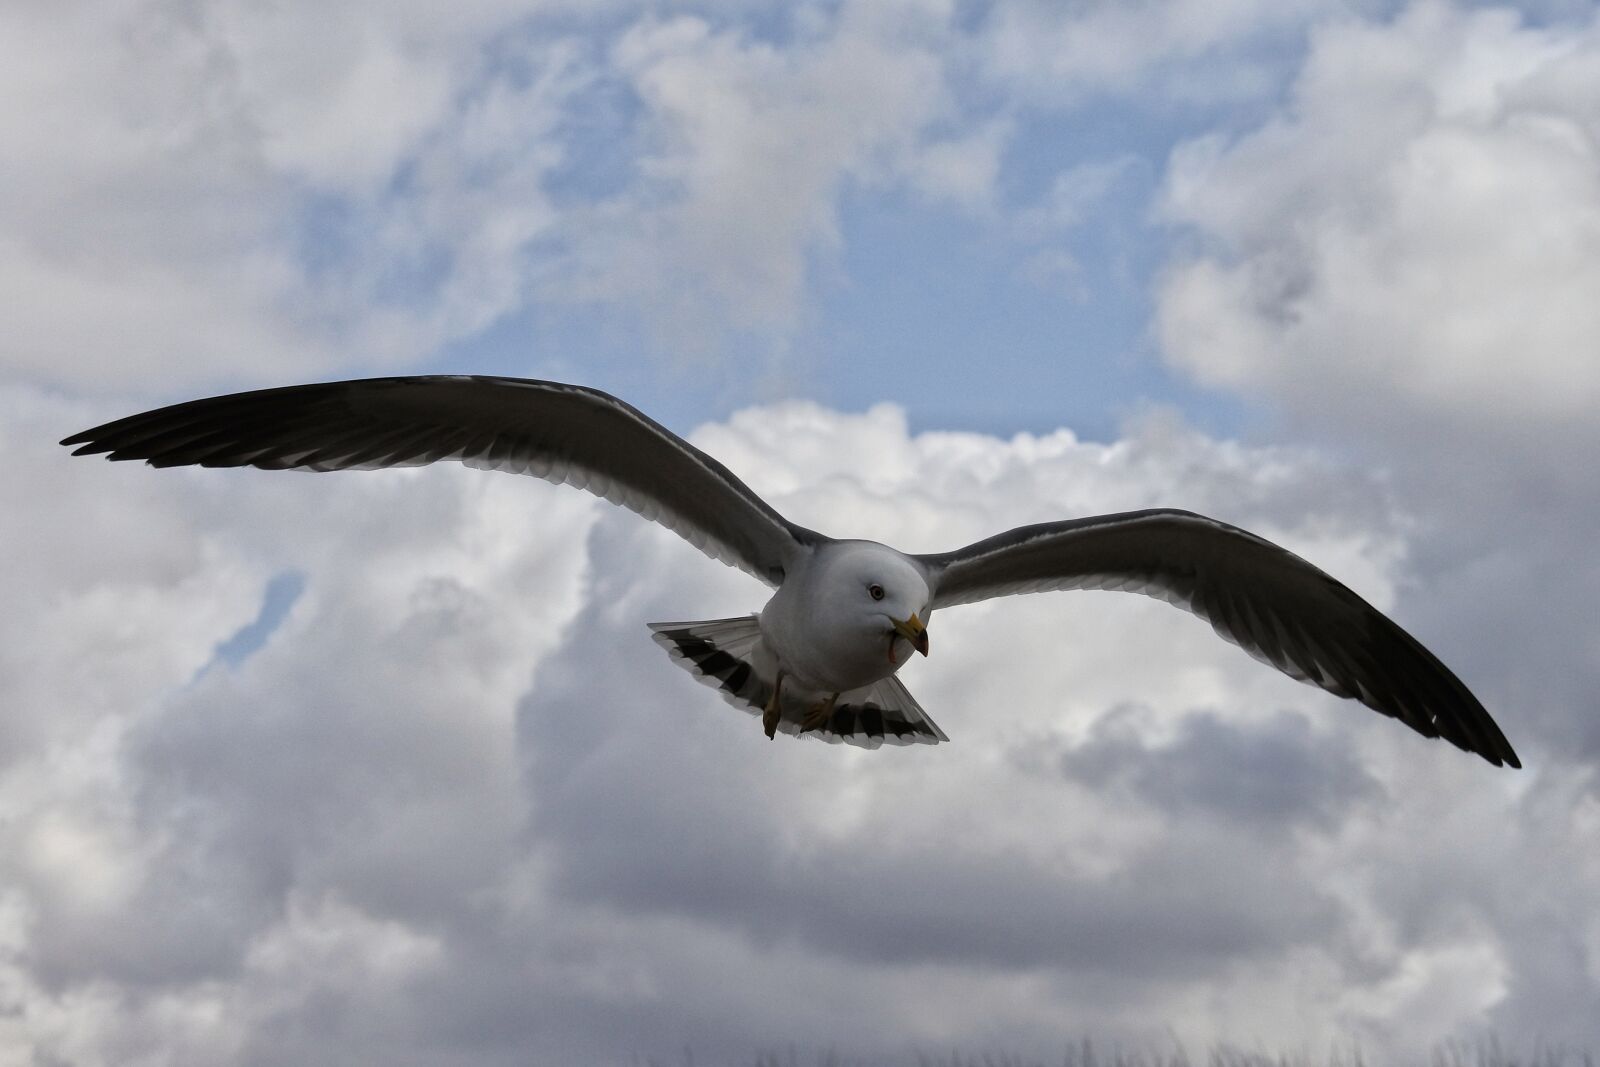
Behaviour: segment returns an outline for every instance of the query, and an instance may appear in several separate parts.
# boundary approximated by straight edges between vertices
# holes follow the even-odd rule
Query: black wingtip
[[[1501,735],[1496,743],[1479,746],[1458,740],[1453,742],[1459,747],[1480,757],[1495,767],[1507,767],[1511,769],[1522,769],[1522,762],[1505,738]]]
[[[61,446],[75,448],[71,455],[93,455],[112,451],[115,446],[106,442],[105,426],[98,426],[75,433],[58,441]]]
[[[1510,744],[1484,711],[1482,719],[1474,726],[1488,725],[1488,736],[1473,737],[1469,734],[1460,734],[1447,738],[1457,747],[1479,756],[1493,766],[1521,769],[1522,763]]]
[[[93,435],[93,431],[87,431],[64,439],[59,443],[63,446],[68,447],[76,446],[70,454],[74,456],[94,455],[112,452],[114,446],[96,439]]]

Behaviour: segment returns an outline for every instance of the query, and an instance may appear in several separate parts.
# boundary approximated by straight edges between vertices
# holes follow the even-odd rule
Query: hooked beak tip
[[[912,613],[905,621],[895,623],[895,629],[912,644],[913,648],[925,657],[928,655],[929,641],[926,627],[916,614]]]

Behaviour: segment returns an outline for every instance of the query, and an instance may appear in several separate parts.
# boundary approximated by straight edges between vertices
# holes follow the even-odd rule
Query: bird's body
[[[660,522],[712,557],[744,570],[776,589],[758,616],[650,624],[656,641],[680,664],[735,705],[762,716],[769,737],[779,731],[871,746],[948,740],[895,676],[912,654],[928,652],[927,625],[933,610],[1019,592],[1085,588],[1133,590],[1168,601],[1206,618],[1220,635],[1286,674],[1395,717],[1426,736],[1440,736],[1496,765],[1521,766],[1508,741],[1472,693],[1420,643],[1342,584],[1296,555],[1241,529],[1189,512],[1165,509],[1076,519],[1017,528],[949,553],[913,555],[871,541],[837,540],[790,523],[722,465],[623,402],[596,390],[558,383],[506,378],[433,376],[303,385],[199,400],[135,415],[71,436],[61,443],[119,460],[142,459],[154,465],[248,466],[319,471],[380,468],[450,460],[573,484]]]

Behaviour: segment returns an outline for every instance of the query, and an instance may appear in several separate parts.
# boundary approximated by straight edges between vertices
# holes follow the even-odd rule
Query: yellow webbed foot
[[[821,730],[827,725],[833,713],[839,694],[835,693],[811,708],[802,721],[800,730],[801,734],[811,730]]]

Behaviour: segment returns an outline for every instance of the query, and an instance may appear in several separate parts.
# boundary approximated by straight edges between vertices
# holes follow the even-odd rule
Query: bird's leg
[[[780,703],[781,685],[784,677],[781,670],[776,675],[772,694],[764,708],[763,725],[765,733],[769,740],[774,739],[777,726],[781,717]]]
[[[802,721],[800,731],[802,733],[812,730],[820,730],[826,726],[833,713],[839,694],[834,693],[811,708]]]

